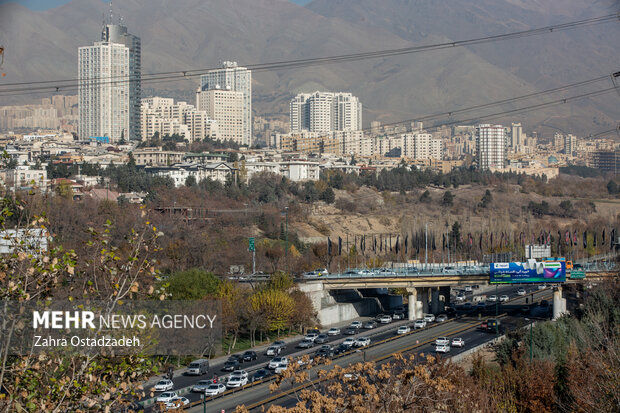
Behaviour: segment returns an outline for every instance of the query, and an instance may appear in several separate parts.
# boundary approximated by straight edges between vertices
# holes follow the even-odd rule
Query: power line
[[[374,58],[389,57],[450,48],[477,45],[497,41],[513,39],[567,30],[583,26],[596,25],[614,21],[620,19],[620,12],[597,17],[522,31],[471,39],[434,44],[401,48],[315,58],[291,60],[267,63],[245,65],[248,69],[258,72],[291,69],[295,68],[356,61]],[[146,83],[177,80],[199,76],[217,68],[205,68],[201,69],[162,72],[143,75],[139,78],[115,77],[108,77],[90,78],[87,86],[128,83],[139,81]],[[78,78],[60,80],[10,83],[0,86],[0,94],[8,92],[29,92],[38,91],[39,93],[64,91],[77,89]],[[30,87],[1,89],[10,86],[32,86]]]
[[[467,112],[474,110],[501,105],[535,97],[567,90],[573,88],[595,83],[607,79],[610,75],[603,75],[595,78],[569,84],[554,88],[519,96],[517,97],[504,99],[484,104],[477,105],[466,108],[459,109],[438,113],[420,116],[420,117],[385,124],[382,126],[392,126],[415,121],[423,121],[448,116],[452,116],[456,114]],[[369,130],[373,128],[369,127],[362,130]]]

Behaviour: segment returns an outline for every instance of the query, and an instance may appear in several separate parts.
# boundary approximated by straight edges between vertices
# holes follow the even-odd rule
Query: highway
[[[442,335],[455,334],[463,330],[462,336],[466,341],[465,350],[493,338],[493,335],[472,331],[479,323],[476,315],[484,310],[479,308],[475,308],[469,311],[472,316],[465,316],[463,311],[459,311],[461,318],[439,324],[435,323],[427,328],[367,349],[364,353],[354,353],[336,360],[337,364],[345,365],[359,361],[364,356],[369,360],[374,360],[378,358],[415,345]],[[227,392],[221,397],[207,402],[208,411],[218,411],[231,409],[240,404],[248,405],[261,401],[269,396],[268,383],[238,390],[233,393]],[[399,326],[412,323],[405,320],[391,323],[388,328],[382,331],[376,330],[363,330],[356,336],[366,336],[371,338],[373,344],[396,336],[395,331]],[[498,295],[506,294],[514,300],[510,303],[502,303],[499,311],[518,310],[523,306],[525,297],[517,296],[516,291],[521,286],[498,286],[497,291]],[[173,379],[175,386],[174,390],[184,389],[200,380],[210,378],[212,374],[203,377],[189,376],[178,376]],[[259,353],[258,360],[242,364],[242,368],[249,372],[251,376],[254,371],[265,366],[272,357]],[[309,353],[314,353],[316,348],[301,351],[295,347],[298,341],[289,344],[282,354],[297,357]],[[550,298],[552,292],[548,289],[538,291],[535,286],[524,286],[528,291],[528,299],[531,291],[536,294],[537,300]],[[213,364],[210,373],[215,373],[219,377],[223,377],[229,373],[220,372],[221,365]],[[331,338],[329,344],[336,345],[349,336],[340,335]],[[193,403],[199,402],[201,395],[196,393],[190,393],[185,395]],[[486,311],[488,317],[495,315],[495,304],[489,304]],[[426,348],[422,346],[418,351],[428,351],[430,347]],[[486,292],[487,295],[495,294],[495,289]],[[452,353],[456,354],[462,350],[453,349]],[[469,302],[473,295],[469,293],[467,297]],[[202,404],[199,410],[190,410],[198,412],[202,411]],[[457,309],[462,306],[457,305]]]

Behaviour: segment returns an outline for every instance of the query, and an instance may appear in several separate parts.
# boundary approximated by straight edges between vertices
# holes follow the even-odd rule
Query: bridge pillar
[[[566,309],[566,299],[562,297],[562,286],[557,286],[559,287],[554,288],[553,297],[553,319],[555,320],[557,319],[567,312]]]
[[[424,314],[429,313],[429,297],[431,288],[427,287],[418,287],[418,301],[417,308],[418,312],[416,318],[423,318]]]
[[[436,316],[441,310],[441,304],[439,299],[440,293],[439,287],[433,287],[429,290],[431,290],[431,313],[435,314]]]
[[[408,288],[407,291],[409,293],[408,298],[408,318],[411,322],[412,321],[416,319],[417,311],[416,313],[417,301],[417,289],[415,288]]]
[[[443,297],[443,302],[441,306],[440,307],[440,311],[445,311],[445,307],[450,305],[450,297],[451,287],[449,286],[443,286],[445,287],[440,287],[440,293]]]
[[[418,319],[423,318],[424,314],[428,312],[428,307],[429,287],[416,287],[414,288],[408,288],[407,291],[409,292],[408,301],[408,317],[410,321]]]

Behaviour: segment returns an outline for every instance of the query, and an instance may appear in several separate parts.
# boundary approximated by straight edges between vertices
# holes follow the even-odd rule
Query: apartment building
[[[359,130],[362,129],[362,106],[358,99],[350,93],[343,93],[321,92],[317,91],[310,94],[299,94],[290,101],[290,121],[291,133],[306,131],[324,133],[335,131]]]
[[[182,136],[189,142],[199,141],[207,137],[215,139],[217,132],[217,124],[214,120],[210,119],[205,111],[198,110],[192,105],[181,101],[175,103],[173,99],[156,97],[142,99],[141,119],[142,141],[151,138],[156,132],[161,136],[175,133]]]
[[[249,145],[249,141],[246,136],[247,130],[245,124],[244,92],[239,91],[216,89],[203,90],[198,89],[196,95],[196,106],[198,110],[206,112],[207,117],[214,120],[217,124],[217,134],[216,139],[223,141],[230,140],[242,145]]]
[[[506,166],[506,144],[505,131],[504,127],[500,125],[481,124],[477,126],[477,146],[476,157],[479,169],[487,170],[491,168],[502,169]]]
[[[244,67],[238,66],[237,62],[229,61],[224,61],[221,68],[212,70],[201,76],[201,91],[217,90],[221,90],[241,93],[242,99],[241,107],[242,115],[242,132],[238,144],[250,146],[253,142],[252,126],[252,78],[251,71]],[[201,110],[199,104],[195,105]]]

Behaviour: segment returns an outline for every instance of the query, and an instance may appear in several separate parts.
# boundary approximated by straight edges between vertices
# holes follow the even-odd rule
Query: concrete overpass
[[[346,272],[305,279],[297,284],[301,290],[306,292],[311,299],[318,312],[322,309],[330,290],[348,290],[390,288],[399,288],[406,289],[408,293],[408,315],[410,320],[421,318],[427,313],[437,314],[443,311],[444,307],[450,303],[450,288],[455,286],[476,285],[490,285],[490,276],[488,267],[480,266],[465,266],[461,268],[446,264],[446,265],[420,269],[415,268],[364,270],[350,270]],[[586,268],[587,274],[585,279],[571,279],[567,273],[566,283],[578,283],[586,281],[594,281],[615,278],[619,273],[615,263],[588,263]],[[554,319],[566,311],[566,301],[562,296],[562,284],[552,284],[554,288]]]

